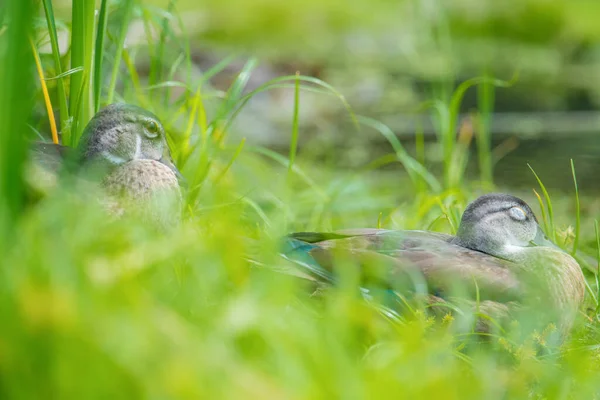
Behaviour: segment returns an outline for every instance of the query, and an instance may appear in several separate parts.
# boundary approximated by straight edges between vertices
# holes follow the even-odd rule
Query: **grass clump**
[[[113,220],[79,197],[57,191],[34,207],[24,208],[21,172],[31,118],[29,97],[22,94],[36,83],[28,38],[34,34],[29,23],[34,12],[31,2],[8,2],[0,31],[0,130],[0,248],[2,259],[0,270],[0,398],[82,398],[103,397],[142,398],[352,398],[356,397],[459,398],[594,398],[598,392],[598,274],[588,273],[597,304],[581,319],[569,340],[560,344],[554,341],[552,327],[517,340],[503,332],[487,336],[459,329],[472,315],[449,303],[449,313],[436,317],[398,295],[408,312],[400,314],[363,299],[352,284],[326,289],[320,296],[311,295],[313,282],[279,271],[288,266],[279,256],[279,238],[293,230],[325,230],[348,227],[431,229],[455,233],[464,204],[478,193],[479,184],[464,179],[468,146],[455,135],[461,97],[472,84],[481,84],[482,140],[478,147],[482,181],[491,186],[491,157],[485,119],[490,110],[491,86],[505,84],[485,77],[463,83],[448,103],[436,102],[432,106],[439,119],[439,143],[444,147],[441,178],[427,167],[423,148],[414,158],[388,127],[373,119],[354,115],[344,96],[322,80],[299,74],[279,77],[249,91],[248,82],[259,61],[249,58],[224,93],[210,86],[210,79],[234,60],[229,57],[198,76],[193,75],[189,39],[176,36],[174,27],[183,28],[173,0],[165,11],[128,0],[116,3],[102,1],[98,19],[93,18],[94,2],[74,2],[70,57],[60,56],[51,1],[43,1],[52,55],[41,64],[53,63],[56,76],[50,96],[58,106],[62,144],[74,145],[90,114],[110,100],[135,102],[156,112],[167,127],[174,157],[190,184],[183,224],[167,236],[151,231],[136,219]],[[357,170],[328,169],[303,156],[299,143],[299,106],[303,90],[331,96],[346,107],[356,129],[374,128],[390,142],[391,153]],[[264,147],[246,145],[246,140],[230,143],[231,123],[254,95],[275,88],[290,88],[295,94],[288,157]],[[595,252],[599,236],[582,229],[592,218],[580,214],[579,201],[586,202],[577,187],[576,238],[570,250],[584,258]],[[552,201],[538,176],[548,211],[538,195],[549,234],[554,237],[563,219],[572,220],[563,201]],[[148,45],[123,47],[128,25],[134,20],[143,22]],[[141,78],[135,62],[151,58],[147,81]],[[394,163],[402,164],[390,172],[381,168]],[[248,254],[255,254],[260,263],[248,263]],[[176,57],[167,56],[167,48],[175,49]],[[512,321],[516,331],[523,321]]]

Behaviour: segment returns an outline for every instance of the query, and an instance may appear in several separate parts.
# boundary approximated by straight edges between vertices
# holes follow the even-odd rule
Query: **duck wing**
[[[29,159],[25,169],[25,180],[28,191],[29,201],[34,202],[46,195],[57,186],[59,176],[66,167],[75,167],[78,154],[76,150],[72,148],[52,143],[38,142],[32,142],[29,148]]]
[[[61,168],[65,160],[70,159],[74,154],[74,150],[70,147],[52,143],[34,142],[30,147],[30,157],[31,161],[47,171],[56,172]]]
[[[440,294],[463,292],[488,300],[509,301],[519,298],[521,291],[519,282],[513,271],[514,264],[486,254],[468,249],[451,243],[452,236],[438,233],[419,231],[401,231],[374,229],[353,229],[328,233],[313,233],[301,232],[289,236],[286,245],[285,257],[295,262],[316,278],[331,282],[335,281],[341,267],[349,265],[357,265],[363,282],[401,291],[410,290]]]

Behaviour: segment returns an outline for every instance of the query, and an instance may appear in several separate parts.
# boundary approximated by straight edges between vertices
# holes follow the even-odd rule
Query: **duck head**
[[[479,251],[500,258],[515,262],[522,260],[531,248],[540,246],[560,250],[556,245],[549,240],[543,232],[531,208],[522,200],[514,196],[503,194],[487,194],[480,197],[468,205],[462,217],[458,231],[453,243],[470,249]]]
[[[99,111],[90,121],[84,130],[79,146],[80,153],[82,157],[82,163],[98,163],[109,168],[114,168],[135,160],[153,160],[162,163],[175,173],[178,178],[182,180],[182,175],[174,165],[167,142],[164,128],[157,117],[152,113],[142,108],[127,104],[112,104]]]

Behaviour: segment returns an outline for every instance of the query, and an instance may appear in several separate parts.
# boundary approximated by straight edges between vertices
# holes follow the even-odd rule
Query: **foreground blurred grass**
[[[277,239],[291,230],[329,229],[364,226],[452,231],[466,202],[491,185],[490,176],[483,173],[483,182],[465,182],[462,170],[468,142],[456,141],[451,127],[457,111],[439,100],[440,142],[448,147],[444,177],[436,178],[406,154],[401,144],[391,139],[390,155],[353,172],[314,164],[311,158],[292,151],[287,158],[262,148],[245,148],[243,143],[228,143],[227,126],[244,100],[244,86],[256,63],[249,60],[226,94],[213,90],[207,82],[210,71],[198,79],[187,73],[189,59],[183,41],[167,32],[167,41],[182,47],[182,57],[170,65],[155,47],[157,61],[149,75],[156,81],[142,82],[135,68],[136,49],[125,49],[116,96],[157,110],[168,126],[177,159],[192,184],[185,220],[181,228],[165,236],[146,229],[140,221],[107,219],[101,211],[65,188],[36,205],[23,210],[20,164],[24,161],[23,140],[30,134],[27,99],[22,91],[37,81],[25,38],[30,14],[27,2],[12,2],[2,10],[9,27],[1,35],[1,184],[0,357],[0,390],[2,398],[169,398],[174,397],[211,398],[398,398],[595,398],[600,387],[598,356],[600,334],[596,315],[583,316],[572,337],[562,347],[548,340],[548,331],[520,340],[499,336],[486,339],[462,329],[460,319],[433,320],[421,309],[403,318],[390,318],[362,300],[352,288],[333,289],[320,299],[311,297],[307,281],[248,264],[246,253],[257,253],[264,265],[278,267]],[[575,223],[572,194],[553,198],[558,236],[568,249],[573,239],[566,229]],[[581,248],[593,255],[595,243],[592,200],[583,197]],[[110,81],[117,34],[110,35],[105,56],[106,78]],[[135,8],[135,17],[159,27],[162,20]],[[128,25],[119,12],[110,16],[115,27]],[[309,88],[333,93],[323,82],[313,80]],[[279,83],[300,90],[295,76]],[[94,85],[88,85],[90,107],[95,107]],[[174,99],[167,95],[175,88],[184,88]],[[485,159],[490,147],[482,147],[479,154]],[[172,67],[184,77],[176,83]],[[409,173],[392,166],[401,161]],[[290,126],[297,124],[297,114],[290,116]],[[530,204],[536,204],[532,194],[524,194]],[[385,136],[388,131],[371,121]],[[57,81],[49,81],[53,92]]]

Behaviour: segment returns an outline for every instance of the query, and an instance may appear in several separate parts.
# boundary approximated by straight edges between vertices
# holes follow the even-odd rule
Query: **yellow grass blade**
[[[40,82],[48,115],[49,121],[52,137],[53,143],[58,144],[58,134],[52,106],[48,91],[40,58],[36,48],[33,42],[30,37],[30,42],[32,49]]]

